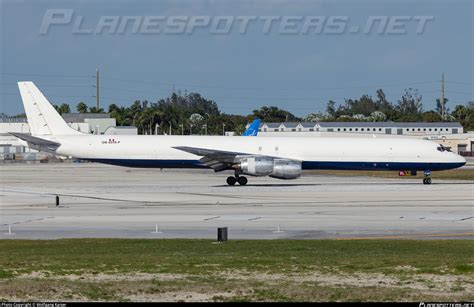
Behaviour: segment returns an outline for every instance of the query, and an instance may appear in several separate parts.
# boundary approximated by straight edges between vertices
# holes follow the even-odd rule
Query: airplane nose
[[[463,156],[459,155],[456,155],[456,163],[458,163],[462,166],[464,166],[466,164],[466,160]]]

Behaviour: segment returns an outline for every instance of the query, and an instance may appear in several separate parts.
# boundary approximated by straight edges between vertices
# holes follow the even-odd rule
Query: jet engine
[[[272,174],[270,174],[270,177],[281,179],[295,179],[300,177],[302,172],[302,165],[300,161],[297,161],[285,159],[275,159],[274,162]]]
[[[264,157],[245,157],[240,160],[240,170],[245,174],[255,176],[266,176],[271,174],[273,170],[274,162],[272,158]]]
[[[274,178],[283,179],[295,179],[301,176],[302,171],[302,167],[301,162],[287,159],[276,159],[268,157],[243,157],[240,161],[240,171],[244,174],[255,176],[269,176]]]

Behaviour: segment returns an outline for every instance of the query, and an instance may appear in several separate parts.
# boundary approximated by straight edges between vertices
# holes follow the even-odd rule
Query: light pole
[[[205,130],[205,135],[207,135],[207,124],[204,124],[203,127]]]
[[[222,125],[223,137],[225,134],[225,123],[222,123]]]
[[[154,116],[154,114],[150,120],[150,124],[149,127],[150,135],[154,134],[153,133],[153,129],[152,131],[153,128]]]
[[[133,117],[132,124],[133,126],[137,126],[135,124],[136,117],[138,114],[139,113],[135,113]]]
[[[172,135],[172,124],[170,120],[169,125],[169,135]]]
[[[190,124],[190,135],[192,135],[192,130],[193,124]]]
[[[182,135],[184,135],[184,125],[182,124],[178,125],[180,126],[182,131]]]

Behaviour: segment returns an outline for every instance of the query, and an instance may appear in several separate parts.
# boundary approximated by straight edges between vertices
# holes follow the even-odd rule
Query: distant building
[[[116,126],[116,122],[115,118],[110,118],[110,115],[106,113],[67,113],[62,115],[63,119],[73,128],[84,133],[99,134],[103,134],[107,128]],[[29,133],[29,127],[26,118],[14,118],[4,117],[0,119],[0,134],[11,132]]]
[[[406,135],[434,135],[457,134],[463,133],[463,126],[456,122],[320,122],[316,123],[310,122],[284,122],[280,123],[262,123],[259,129],[261,136],[268,136],[283,132],[329,132],[352,133],[387,134]]]
[[[134,126],[116,126],[107,128],[103,135],[137,135],[138,133],[138,128]]]

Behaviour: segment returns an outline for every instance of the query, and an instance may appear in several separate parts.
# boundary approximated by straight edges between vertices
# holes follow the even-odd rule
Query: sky
[[[434,108],[436,99],[440,97],[440,74],[445,73],[445,95],[449,99],[448,107],[474,100],[473,53],[474,49],[473,2],[466,0],[443,1],[373,0],[352,1],[256,0],[252,1],[184,0],[155,1],[147,0],[101,0],[95,1],[75,0],[0,0],[0,107],[0,111],[10,115],[24,113],[16,81],[34,81],[53,104],[69,103],[73,109],[79,101],[95,106],[95,70],[100,69],[101,106],[105,108],[112,103],[127,106],[137,99],[155,102],[170,95],[175,90],[201,93],[204,97],[216,101],[224,113],[247,114],[263,105],[275,105],[300,116],[325,110],[326,103],[331,100],[341,103],[347,98],[355,99],[366,93],[374,97],[376,90],[382,88],[390,101],[396,103],[406,88],[416,88],[422,96],[425,110]],[[131,22],[120,34],[117,26],[105,27],[99,32],[104,16],[116,16],[111,19],[122,23],[127,16],[139,16],[143,22],[159,15],[156,27],[140,27],[135,33]],[[226,34],[223,28],[210,26],[223,15],[233,17],[232,26]],[[304,22],[315,16],[324,20],[319,29],[310,27],[304,32]],[[170,22],[176,15],[184,19],[184,33],[172,27]],[[417,15],[429,18],[422,31],[418,32]],[[198,21],[201,15],[210,23],[194,27],[190,20]],[[242,33],[240,19],[254,16]],[[275,16],[275,20],[266,30],[265,22],[269,16]],[[386,19],[385,27],[379,28],[381,16]],[[61,13],[48,19],[53,9]],[[44,26],[52,20],[46,32]],[[78,33],[89,30],[93,33]]]

